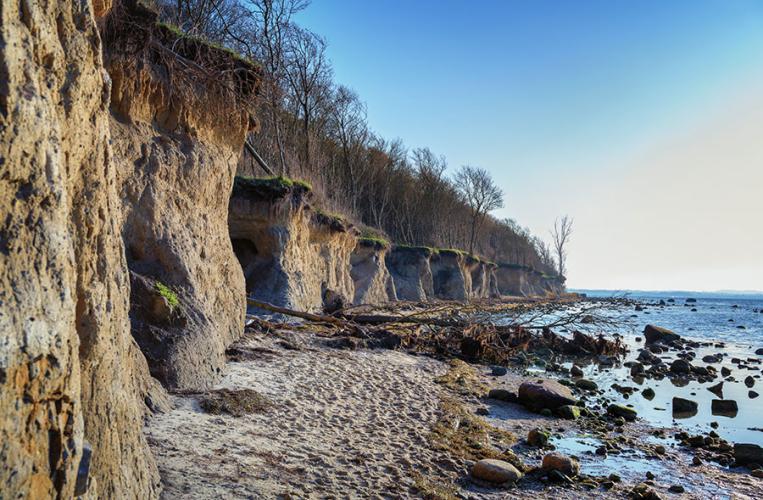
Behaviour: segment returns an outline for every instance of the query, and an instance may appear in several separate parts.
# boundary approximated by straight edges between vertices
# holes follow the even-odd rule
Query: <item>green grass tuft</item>
[[[170,288],[162,283],[158,281],[155,284],[155,289],[161,296],[165,298],[172,309],[177,308],[180,304],[179,299],[176,293]]]

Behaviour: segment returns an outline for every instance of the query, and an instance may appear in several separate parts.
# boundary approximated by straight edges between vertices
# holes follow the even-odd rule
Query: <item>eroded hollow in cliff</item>
[[[232,238],[231,240],[234,253],[240,264],[245,278],[246,289],[247,295],[251,292],[258,279],[262,279],[267,269],[262,268],[268,264],[259,252],[255,243],[249,239],[239,238]]]

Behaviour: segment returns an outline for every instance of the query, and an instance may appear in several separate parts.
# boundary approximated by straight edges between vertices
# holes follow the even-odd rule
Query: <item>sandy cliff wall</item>
[[[172,62],[179,58],[210,65],[231,66],[229,74],[243,75],[236,79],[217,83],[236,86],[240,92],[255,92],[257,76],[253,68],[221,51],[177,35],[155,24],[152,13],[140,12],[126,24],[124,17],[113,18],[106,28],[107,69],[113,81],[111,96],[111,131],[124,219],[122,231],[132,283],[139,293],[133,295],[131,311],[132,329],[154,375],[170,388],[201,389],[213,384],[224,364],[224,349],[242,333],[245,309],[244,282],[227,233],[228,201],[245,135],[252,123],[249,113],[226,90],[189,73]],[[176,302],[159,293],[164,285],[178,298]]]
[[[434,296],[432,271],[430,265],[431,249],[423,247],[394,247],[387,257],[386,262],[387,267],[393,279],[398,299],[413,301],[424,301]]]
[[[440,251],[431,256],[430,263],[433,285],[434,296],[440,299],[466,301],[471,295],[471,274],[466,263],[464,255],[458,252],[446,251]]]
[[[229,205],[229,230],[234,249],[244,273],[247,293],[253,298],[276,305],[304,311],[317,311],[323,308],[325,291],[329,290],[343,297],[348,304],[354,298],[355,290],[351,270],[350,257],[357,243],[355,232],[340,221],[315,213],[308,204],[309,190],[299,185],[287,185],[276,182],[269,183],[241,178],[237,178]]]
[[[3,0],[0,6],[0,159],[0,332],[0,489],[6,498],[71,498],[75,492],[76,472],[82,458],[85,438],[92,446],[88,495],[103,498],[152,498],[158,496],[158,474],[141,432],[142,402],[139,392],[149,384],[145,364],[129,335],[127,293],[129,286],[119,232],[120,210],[109,144],[108,107],[109,83],[102,66],[101,44],[89,2],[58,1],[22,2]]]
[[[471,290],[471,298],[485,298],[496,297],[500,295],[497,289],[497,285],[495,273],[496,265],[492,263],[481,261],[470,266],[471,280],[472,287]]]
[[[558,295],[564,292],[564,279],[555,276],[547,275],[541,272],[528,267],[510,264],[500,264],[496,270],[496,280],[499,291],[502,295],[521,296],[531,296]]]
[[[353,300],[353,304],[378,304],[398,300],[393,279],[386,266],[386,258],[388,250],[387,245],[371,240],[360,239],[351,256],[351,274],[354,284],[355,291]]]

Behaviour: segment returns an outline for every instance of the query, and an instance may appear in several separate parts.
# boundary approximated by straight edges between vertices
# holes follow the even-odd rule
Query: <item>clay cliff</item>
[[[0,178],[0,290],[2,345],[0,349],[0,463],[0,483],[4,497],[69,498],[85,491],[94,498],[151,498],[159,495],[158,474],[141,431],[144,409],[142,392],[151,385],[145,363],[131,338],[128,319],[128,273],[120,236],[121,208],[110,140],[109,111],[110,80],[103,67],[100,40],[90,3],[68,1],[27,3],[3,0],[1,7],[0,73],[3,81],[0,102],[0,152],[3,168]]]
[[[257,67],[224,51],[187,37],[157,23],[153,12],[137,10],[112,14],[105,27],[106,67],[112,79],[110,124],[114,159],[123,216],[122,234],[134,293],[130,313],[133,333],[148,361],[152,374],[170,388],[203,389],[213,383],[224,365],[224,349],[242,333],[245,309],[244,281],[227,233],[228,199],[246,134],[256,124],[241,99],[256,92],[258,81]],[[191,64],[203,64],[222,77],[210,83],[203,74],[186,69]]]

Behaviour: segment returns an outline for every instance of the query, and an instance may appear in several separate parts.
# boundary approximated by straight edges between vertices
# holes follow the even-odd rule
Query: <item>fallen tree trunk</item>
[[[332,316],[320,315],[304,312],[297,311],[277,306],[264,302],[258,301],[247,297],[247,304],[254,307],[273,312],[295,317],[298,317],[309,321],[333,324],[339,326],[346,326],[346,322],[338,318]]]

